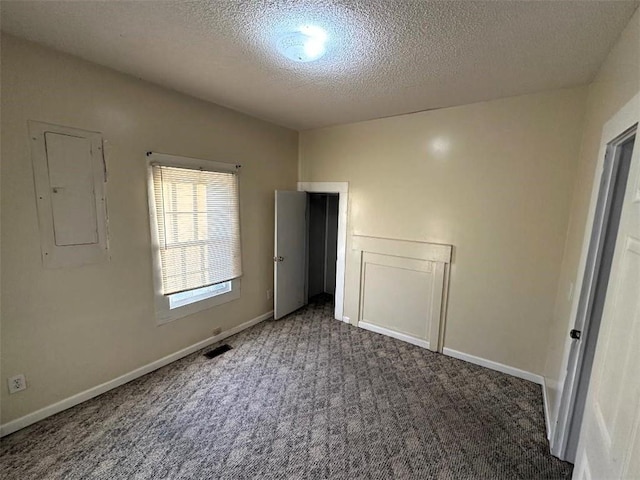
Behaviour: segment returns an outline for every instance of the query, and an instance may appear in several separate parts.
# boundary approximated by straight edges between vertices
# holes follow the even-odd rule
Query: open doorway
[[[348,182],[299,182],[297,191],[275,191],[274,297],[274,319],[282,318],[306,304],[309,298],[318,295],[333,295],[334,319],[345,321],[343,314],[346,255],[346,239],[348,192]]]
[[[336,281],[339,196],[334,193],[307,193],[308,202],[307,269],[307,295],[309,303],[317,300],[334,304]]]

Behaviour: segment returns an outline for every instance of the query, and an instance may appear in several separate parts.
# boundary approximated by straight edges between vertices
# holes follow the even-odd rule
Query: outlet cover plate
[[[25,376],[22,374],[21,374],[8,378],[8,385],[9,393],[12,394],[26,389],[27,388]]]

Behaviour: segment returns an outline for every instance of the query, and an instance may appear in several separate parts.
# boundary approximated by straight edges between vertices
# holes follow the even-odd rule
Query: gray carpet
[[[412,345],[332,320],[331,304],[320,300],[281,321],[267,321],[226,340],[234,349],[210,361],[199,352],[101,396],[4,438],[0,443],[0,476],[4,479],[299,479],[533,479],[570,477],[572,466],[549,455],[545,436],[541,390],[538,385],[421,349]]]

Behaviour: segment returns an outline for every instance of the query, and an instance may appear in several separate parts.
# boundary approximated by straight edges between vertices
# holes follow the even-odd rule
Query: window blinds
[[[242,275],[240,237],[238,179],[236,173],[211,171],[159,165],[152,165],[152,171],[162,275],[162,294],[167,295],[215,284],[236,278]]]

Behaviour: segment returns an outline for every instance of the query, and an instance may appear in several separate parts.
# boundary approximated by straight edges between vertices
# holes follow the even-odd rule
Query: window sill
[[[182,306],[170,309],[169,300],[167,297],[160,295],[156,293],[156,325],[160,326],[181,318],[191,315],[240,298],[240,279],[232,280],[231,291],[196,302]]]

